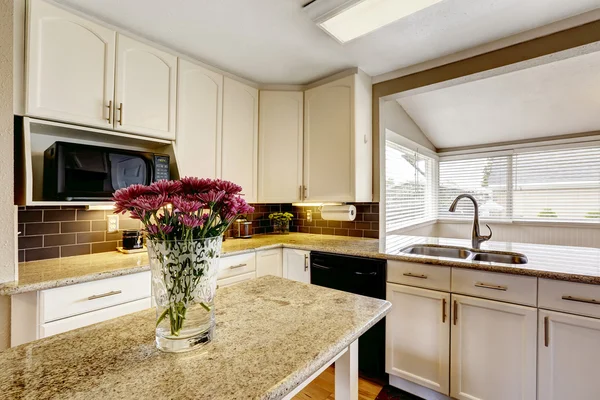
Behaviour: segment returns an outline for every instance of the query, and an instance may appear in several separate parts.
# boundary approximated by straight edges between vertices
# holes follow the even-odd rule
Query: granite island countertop
[[[154,343],[155,312],[151,309],[36,341],[0,352],[0,393],[8,398],[39,399],[149,399],[153,398],[172,399],[234,400],[239,399],[280,399],[302,383],[386,315],[391,306],[389,302],[269,276],[218,290],[216,301],[216,338],[203,349],[181,354],[165,354],[156,349]]]
[[[419,244],[437,244],[455,246],[470,247],[470,240],[400,235],[389,236],[386,240],[383,251],[379,250],[380,244],[379,240],[338,236],[292,233],[288,235],[261,235],[248,239],[229,239],[223,243],[222,256],[232,255],[283,247],[311,251],[319,251],[346,255],[421,263],[453,267],[474,269],[585,283],[600,284],[600,249],[579,247],[529,244],[491,241],[482,244],[482,249],[509,252],[517,252],[525,254],[529,260],[528,264],[518,265],[414,255],[402,253],[402,249],[410,245]],[[19,264],[19,281],[0,285],[0,295],[9,295],[63,286],[149,270],[147,255],[143,253],[126,255],[115,252],[30,262]]]

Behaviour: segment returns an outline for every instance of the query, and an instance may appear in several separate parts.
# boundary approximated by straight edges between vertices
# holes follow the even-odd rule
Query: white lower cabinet
[[[537,309],[523,306],[452,294],[451,364],[451,397],[461,400],[508,400],[536,400],[536,357]],[[539,399],[548,400],[544,396]]]
[[[386,319],[386,372],[444,394],[449,395],[449,373],[450,320],[449,316],[450,294],[436,291],[395,284],[387,283],[387,300],[392,303],[392,308]]]
[[[580,400],[596,400],[600,398],[600,383],[598,379],[598,363],[600,359],[600,320],[557,312],[540,310],[539,315],[538,358],[539,362],[538,373],[538,400],[561,400],[565,399]]]
[[[310,252],[301,250],[289,249],[283,249],[283,277],[288,279],[306,283],[310,283]]]
[[[256,277],[271,275],[281,277],[283,276],[282,267],[282,249],[278,248],[278,249],[259,251],[256,252]]]

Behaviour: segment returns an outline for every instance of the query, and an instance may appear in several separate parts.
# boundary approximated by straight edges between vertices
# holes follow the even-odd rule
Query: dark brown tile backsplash
[[[112,211],[87,210],[83,207],[19,207],[18,219],[19,239],[19,262],[114,251],[121,244],[122,232],[112,233],[106,232],[106,216],[111,215]],[[379,237],[379,203],[353,203],[357,208],[357,218],[351,222],[327,221],[322,219],[319,207],[301,207],[288,204],[253,204],[255,212],[246,217],[252,224],[252,235],[273,233],[273,226],[268,217],[271,212],[289,212],[295,215],[290,225],[290,231],[317,234],[374,238]],[[142,228],[140,222],[123,215],[119,215],[119,226],[121,230]],[[312,222],[307,221],[307,210],[312,211]],[[227,237],[232,237],[232,229],[229,229]]]
[[[87,210],[83,207],[40,207],[19,207],[18,217],[19,240],[19,262],[38,260],[113,251],[121,244],[122,232],[110,233],[106,232],[106,216],[111,215],[112,211]],[[125,216],[119,216],[120,229],[141,229],[140,222]]]

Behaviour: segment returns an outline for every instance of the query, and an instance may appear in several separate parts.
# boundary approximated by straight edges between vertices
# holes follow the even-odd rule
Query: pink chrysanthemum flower
[[[152,194],[148,195],[142,195],[131,201],[131,205],[144,211],[149,212],[156,212],[165,205],[167,204],[167,196],[164,194],[157,195]]]
[[[199,210],[203,207],[203,204],[199,201],[192,198],[185,198],[181,196],[174,196],[171,200],[173,206],[176,211],[184,213],[193,213]]]
[[[170,196],[174,196],[180,194],[182,190],[182,183],[179,181],[165,180],[161,180],[151,184],[148,189],[153,193],[161,195]]]
[[[131,209],[133,206],[131,202],[138,197],[149,193],[149,187],[142,185],[136,184],[125,188],[117,190],[113,195],[113,200],[115,203],[115,208],[114,213],[116,214],[125,212]]]
[[[226,191],[222,191],[210,190],[209,192],[205,193],[198,194],[197,197],[202,201],[207,204],[213,204],[219,202],[226,195]]]
[[[151,235],[168,234],[172,232],[174,228],[173,226],[161,224],[160,226],[155,224],[150,224],[146,226],[146,231]]]
[[[196,216],[197,215],[180,214],[178,217],[180,223],[185,226],[192,229],[195,228],[199,227],[203,225],[205,221],[205,218]]]
[[[185,177],[181,179],[182,189],[183,193],[188,194],[192,194],[194,195],[206,192],[214,188],[214,180],[206,178],[189,177]]]
[[[232,195],[240,193],[242,191],[242,187],[230,181],[222,180],[218,179],[214,181],[215,189],[221,191],[225,191],[227,194]]]

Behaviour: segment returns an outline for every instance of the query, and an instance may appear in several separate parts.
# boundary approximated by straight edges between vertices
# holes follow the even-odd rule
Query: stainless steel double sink
[[[528,264],[528,259],[524,254],[516,253],[500,252],[472,249],[461,247],[424,244],[408,246],[400,251],[407,254],[423,255],[426,256],[451,258],[468,261],[493,262],[511,264]]]

